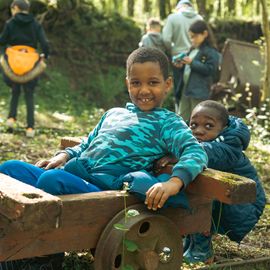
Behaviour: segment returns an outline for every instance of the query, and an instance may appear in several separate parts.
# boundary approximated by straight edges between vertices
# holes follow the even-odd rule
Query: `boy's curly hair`
[[[160,50],[155,48],[147,47],[140,47],[132,52],[129,56],[126,63],[127,78],[129,75],[131,66],[136,63],[154,62],[159,64],[161,71],[165,80],[169,77],[169,61],[166,55]]]
[[[219,119],[221,122],[223,126],[223,127],[227,126],[229,117],[229,113],[228,112],[224,105],[216,101],[210,100],[206,100],[201,102],[194,108],[194,111],[196,107],[200,107],[207,108],[214,110],[215,110],[217,119]]]

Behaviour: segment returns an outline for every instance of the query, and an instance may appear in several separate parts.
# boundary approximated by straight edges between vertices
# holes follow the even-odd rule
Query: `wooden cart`
[[[243,177],[213,170],[207,169],[194,180],[187,188],[187,193],[190,203],[190,209],[174,208],[161,209],[155,212],[147,210],[144,204],[133,196],[121,191],[105,191],[96,193],[53,196],[33,187],[20,182],[0,173],[0,261],[12,260],[56,253],[64,251],[78,251],[93,248],[95,249],[95,259],[94,264],[96,270],[121,270],[124,264],[134,267],[132,269],[142,269],[151,270],[158,269],[179,270],[182,263],[182,236],[191,233],[209,231],[211,224],[212,201],[216,199],[224,203],[233,204],[245,203],[255,201],[256,195],[256,186],[254,181]],[[129,218],[127,213],[138,213],[129,209],[137,210],[139,214]],[[116,229],[117,225],[122,225],[123,229]],[[66,145],[63,139],[61,145]],[[125,243],[131,243],[131,247]]]

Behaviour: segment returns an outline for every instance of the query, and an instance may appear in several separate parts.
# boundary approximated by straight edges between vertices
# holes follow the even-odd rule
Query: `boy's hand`
[[[46,170],[56,168],[61,166],[65,164],[68,159],[68,154],[66,153],[61,153],[57,155],[48,160],[42,160],[38,161],[35,165]]]
[[[172,177],[169,181],[161,183],[158,183],[152,186],[146,193],[146,197],[145,204],[147,205],[148,209],[151,209],[155,211],[159,208],[162,208],[167,199],[171,196],[175,195],[180,191],[184,184],[183,184],[182,180],[176,177]]]

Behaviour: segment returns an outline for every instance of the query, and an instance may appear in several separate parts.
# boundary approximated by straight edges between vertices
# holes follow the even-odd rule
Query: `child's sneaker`
[[[27,128],[26,131],[26,137],[33,138],[35,135],[35,130],[32,128]]]
[[[195,233],[197,234],[190,235],[191,239],[191,243],[188,249],[184,252],[183,257],[184,255],[184,261],[188,263],[197,263],[202,262],[206,264],[212,264],[214,260],[214,256],[212,244],[212,237],[210,236],[206,236],[203,234]]]
[[[11,117],[12,118],[8,118],[6,122],[6,124],[7,128],[12,129],[14,129],[16,122],[16,120],[15,119]]]

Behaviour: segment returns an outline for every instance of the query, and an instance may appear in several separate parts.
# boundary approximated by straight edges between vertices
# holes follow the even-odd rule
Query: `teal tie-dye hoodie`
[[[117,168],[119,168],[119,176],[125,173],[144,170],[151,171],[153,166],[154,161],[169,153],[174,154],[180,161],[173,167],[172,176],[178,177],[183,181],[185,186],[193,180],[207,165],[207,155],[201,146],[194,137],[190,130],[182,119],[174,113],[164,108],[156,108],[151,111],[142,111],[132,103],[127,103],[126,108],[115,108],[111,109],[104,114],[98,124],[85,140],[79,145],[74,147],[65,149],[69,155],[69,159],[75,158],[80,163],[90,175],[93,170],[102,171],[103,167],[108,173],[108,168],[112,168],[112,174],[117,176]]]

